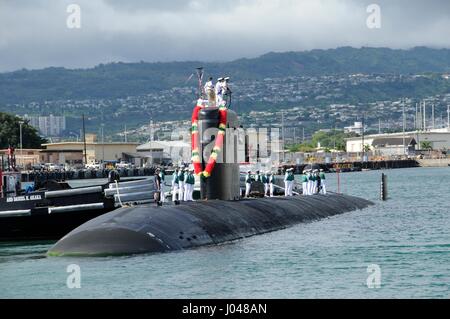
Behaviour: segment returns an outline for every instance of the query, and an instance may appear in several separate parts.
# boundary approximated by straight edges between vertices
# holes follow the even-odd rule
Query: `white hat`
[[[251,173],[253,171],[249,170],[248,169],[247,173]]]
[[[221,77],[220,79],[219,77],[217,81],[223,81],[225,79]]]
[[[230,80],[230,77],[225,77],[224,80],[226,81]]]

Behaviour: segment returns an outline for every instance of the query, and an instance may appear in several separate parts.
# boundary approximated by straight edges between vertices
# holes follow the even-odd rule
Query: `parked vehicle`
[[[129,169],[133,168],[133,165],[129,163],[125,162],[121,162],[117,164],[116,165],[116,169]]]

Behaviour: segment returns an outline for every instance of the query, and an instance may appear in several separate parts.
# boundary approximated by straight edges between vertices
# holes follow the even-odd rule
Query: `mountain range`
[[[313,76],[362,73],[369,74],[417,74],[430,72],[441,73],[450,72],[450,50],[419,47],[408,50],[397,50],[386,48],[359,48],[343,47],[338,49],[316,50],[301,52],[269,53],[256,58],[248,58],[227,62],[211,62],[205,63],[197,61],[187,62],[152,63],[141,62],[137,63],[120,63],[102,64],[90,69],[69,69],[54,67],[38,70],[22,70],[0,74],[0,104],[8,104],[63,100],[108,99],[135,96],[179,86],[196,85],[196,81],[189,78],[200,65],[206,69],[206,76],[230,75],[234,80],[258,79],[297,76]]]

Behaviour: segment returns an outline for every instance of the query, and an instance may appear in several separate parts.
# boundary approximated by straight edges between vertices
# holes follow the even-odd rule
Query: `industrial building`
[[[370,135],[352,138],[347,139],[347,152],[352,153],[359,153],[363,152],[365,146],[369,146],[371,151],[383,156],[393,156],[412,155],[417,151],[421,150],[423,143],[428,142],[433,150],[450,150],[450,128],[446,128],[444,129],[440,129],[425,131],[420,131],[400,133]]]
[[[135,153],[139,143],[124,142],[112,143],[100,143],[96,142],[96,135],[90,134],[86,134],[86,153],[87,163],[106,162],[117,162],[123,160],[129,154]],[[41,152],[41,162],[47,163],[64,164],[74,165],[84,163],[85,154],[84,151],[84,142],[63,142],[59,143],[43,144],[44,149]]]

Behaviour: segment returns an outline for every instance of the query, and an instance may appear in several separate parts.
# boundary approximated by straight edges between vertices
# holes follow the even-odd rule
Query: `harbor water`
[[[45,253],[53,243],[0,243],[0,298],[450,298],[450,168],[405,169],[341,174],[341,192],[373,200],[377,205],[361,211],[352,212],[314,223],[298,225],[288,229],[223,245],[167,254],[143,255],[115,258],[46,258]],[[67,284],[69,273],[66,268],[71,265],[79,265],[81,289],[70,289]],[[369,265],[379,266],[380,288],[369,288],[367,282]],[[384,202],[379,201],[381,175],[387,173],[390,201]],[[328,190],[337,191],[337,175],[331,174],[327,176]]]

